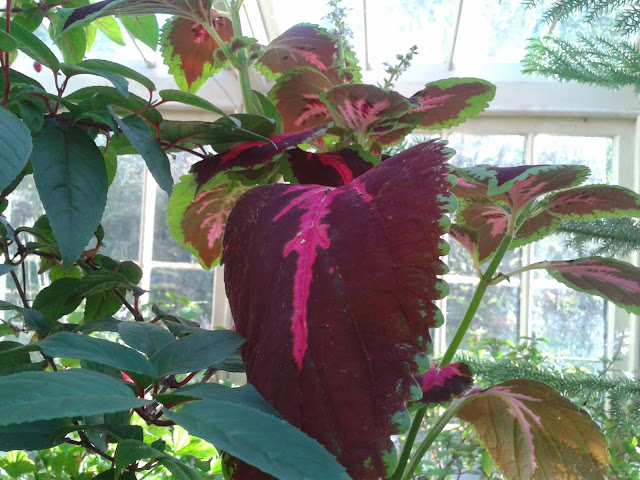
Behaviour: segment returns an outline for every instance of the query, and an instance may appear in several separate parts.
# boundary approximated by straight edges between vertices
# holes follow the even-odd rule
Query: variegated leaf
[[[415,376],[421,388],[423,395],[420,402],[425,404],[442,403],[447,402],[467,391],[471,386],[473,382],[473,377],[469,367],[465,364],[460,362],[450,364],[440,368],[435,362],[426,373]]]
[[[278,160],[286,181],[303,184],[316,184],[337,187],[350,183],[354,179],[372,168],[377,163],[377,158],[356,145],[340,151],[321,153],[314,153],[297,148],[286,151]]]
[[[162,29],[161,42],[161,49],[165,64],[169,66],[169,72],[174,76],[176,83],[182,90],[194,93],[215,73],[223,66],[226,59],[221,60],[214,53],[220,47],[202,25],[187,18],[175,17],[168,21]],[[233,31],[230,19],[223,17],[215,17],[215,11],[212,11],[213,26],[223,42],[229,42],[233,37]]]
[[[329,91],[333,86],[332,82],[323,74],[310,68],[298,68],[286,72],[276,80],[276,85],[269,91],[269,97],[275,104],[282,118],[285,133],[294,132],[329,123],[331,119],[327,106],[320,99],[320,94]]]
[[[509,480],[553,480],[562,479],[603,480],[608,462],[607,440],[588,415],[547,385],[529,380],[511,380],[481,392],[467,396],[457,413],[458,417],[472,424],[494,461]]]
[[[364,138],[369,132],[376,133],[375,126],[386,125],[388,120],[398,118],[408,112],[413,105],[409,100],[396,92],[386,90],[372,85],[355,84],[338,86],[327,92],[320,95],[320,99],[328,108],[332,118],[338,127],[348,130],[355,130],[359,136]]]
[[[576,290],[599,296],[616,304],[630,313],[640,314],[640,269],[628,263],[608,258],[596,257],[588,257],[581,259],[566,261],[545,262],[545,267],[548,273],[557,280]]]
[[[483,262],[489,259],[497,249],[506,234],[509,221],[509,216],[505,210],[496,204],[485,202],[472,202],[474,203],[463,204],[456,214],[456,219],[458,223],[477,232],[477,241],[478,261]]]
[[[631,190],[621,186],[605,185],[587,185],[558,192],[546,200],[544,207],[547,211],[557,217],[564,219],[581,219],[586,220],[598,218],[631,216],[640,217],[640,196]]]
[[[448,223],[442,212],[453,208],[454,199],[446,193],[451,183],[447,161],[451,151],[438,142],[427,142],[386,160],[341,188],[278,184],[254,188],[239,199],[229,218],[224,239],[225,284],[237,330],[248,341],[242,352],[249,381],[286,419],[323,444],[345,466],[352,477],[364,480],[389,476],[395,467],[395,448],[388,435],[404,430],[410,421],[404,402],[421,397],[412,375],[429,366],[426,355],[431,349],[429,330],[442,320],[432,301],[446,293],[445,284],[437,278],[447,270],[440,260],[442,236]]]
[[[432,130],[439,130],[458,125],[468,119],[476,116],[486,108],[495,95],[495,86],[484,80],[473,78],[451,78],[427,84],[424,89],[414,94],[411,98],[419,103],[419,106],[414,106],[411,110],[411,116],[415,119],[413,123],[420,127]]]
[[[331,72],[338,48],[326,30],[316,25],[306,24],[299,24],[290,28],[281,35],[269,43],[264,50],[257,67],[271,78],[289,71],[297,67],[309,67],[314,70],[321,72],[328,77],[336,77],[335,72]]]
[[[450,228],[449,235],[466,249],[473,258],[478,259],[478,233],[475,229],[468,228],[458,224],[452,224]]]
[[[545,211],[541,211],[541,212],[532,217],[526,218],[522,224],[517,230],[511,244],[510,248],[513,249],[541,239],[553,233],[561,225],[561,221],[557,218]]]
[[[275,157],[283,152],[309,140],[325,131],[325,127],[316,127],[300,132],[278,135],[270,137],[268,142],[246,142],[224,153],[212,156],[193,165],[192,171],[195,175],[198,187],[204,185],[220,173],[231,170],[251,170],[271,162]]]

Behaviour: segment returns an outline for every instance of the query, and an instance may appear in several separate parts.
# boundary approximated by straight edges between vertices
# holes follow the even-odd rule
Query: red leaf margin
[[[224,243],[225,285],[238,332],[249,341],[242,351],[249,382],[289,421],[323,444],[346,467],[352,477],[365,480],[387,476],[395,467],[395,449],[388,436],[409,427],[405,401],[422,397],[412,375],[426,366],[426,355],[433,348],[428,330],[441,323],[441,315],[431,301],[442,297],[444,283],[436,277],[446,272],[446,266],[438,259],[442,253],[442,237],[449,224],[442,210],[451,211],[456,201],[446,191],[454,182],[446,162],[452,151],[433,140],[417,146],[387,160],[343,187],[272,185],[255,188],[240,198],[229,218]]]

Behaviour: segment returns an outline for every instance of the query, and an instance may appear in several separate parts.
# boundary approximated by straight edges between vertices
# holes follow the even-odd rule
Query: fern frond
[[[625,217],[623,218],[608,218],[588,221],[570,220],[564,220],[556,233],[566,234],[565,245],[569,248],[575,249],[580,256],[593,255],[603,255],[609,257],[623,257],[635,251],[640,251],[640,221]]]
[[[538,39],[530,39],[527,48],[527,54],[522,63],[524,74],[535,74],[567,81],[576,81],[616,89],[631,85],[640,91],[640,52],[629,42],[622,40],[612,40],[601,37],[590,37],[580,36],[576,42],[571,42],[560,38],[548,37],[542,40]]]

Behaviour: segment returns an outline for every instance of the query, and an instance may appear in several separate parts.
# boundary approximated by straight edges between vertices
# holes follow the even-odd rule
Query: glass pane
[[[156,193],[154,229],[153,260],[175,262],[198,263],[197,258],[186,250],[184,246],[178,244],[169,233],[167,222],[166,208],[168,197],[165,192],[157,187]],[[180,177],[187,174],[192,164],[197,160],[187,154],[175,154],[171,160],[171,166],[174,182],[178,182]]]
[[[203,328],[209,328],[211,323],[212,295],[214,272],[201,269],[193,269],[152,268],[151,274],[150,301],[155,302],[165,303],[172,312],[184,318],[199,322]]]
[[[105,233],[105,245],[100,252],[119,260],[138,260],[142,206],[143,182],[145,164],[141,157],[136,155],[119,156],[116,176],[109,190],[107,204],[102,223]]]
[[[605,354],[606,328],[606,303],[600,298],[574,291],[559,284],[544,272],[536,272],[531,283],[531,319],[532,329],[536,336],[548,338],[548,349],[555,354],[566,352],[570,357],[589,358],[599,358]]]
[[[453,148],[457,152],[451,160],[452,164],[458,167],[469,167],[482,164],[486,164],[505,167],[508,166],[523,165],[524,161],[526,137],[521,135],[475,135],[453,134],[448,137],[449,147]]]
[[[512,279],[511,284],[502,284],[490,287],[485,295],[481,304],[471,325],[470,330],[477,330],[481,328],[486,331],[486,336],[517,341],[519,333],[520,297],[519,281]],[[446,298],[446,337],[449,341],[454,335],[469,304],[474,292],[476,283],[453,283],[451,278],[447,278],[452,291]],[[463,349],[467,344],[466,339],[462,346]]]
[[[8,212],[5,212],[9,218],[9,223],[14,229],[23,226],[27,226],[32,227],[35,222],[44,212],[32,175],[27,175],[18,187],[9,197],[9,203]]]
[[[534,142],[534,164],[558,164],[587,165],[591,170],[591,175],[586,183],[609,183],[612,161],[613,142],[611,138],[603,137],[560,136],[548,135],[536,135]]]
[[[462,13],[454,60],[458,66],[488,62],[519,63],[525,54],[526,39],[533,37],[538,37],[545,26],[540,19],[541,6],[527,10],[521,0],[504,0],[499,2],[465,2]]]

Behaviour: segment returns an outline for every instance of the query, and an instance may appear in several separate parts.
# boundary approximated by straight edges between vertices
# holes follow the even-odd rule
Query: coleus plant
[[[201,474],[156,443],[145,444],[141,429],[131,424],[133,413],[151,426],[181,425],[224,451],[224,468],[227,478],[409,478],[432,440],[454,414],[479,426],[488,449],[509,478],[603,477],[606,444],[588,417],[541,383],[514,381],[456,399],[406,465],[427,404],[463,394],[472,380],[464,365],[450,363],[488,285],[509,278],[496,272],[505,250],[552,232],[560,218],[631,214],[639,209],[633,194],[603,187],[575,187],[586,171],[561,167],[483,168],[452,172],[446,161],[454,153],[439,141],[426,142],[387,159],[382,152],[417,128],[442,130],[479,114],[494,96],[492,84],[469,78],[432,81],[409,98],[380,86],[362,84],[360,72],[346,42],[311,24],[295,26],[264,47],[241,33],[240,1],[216,2],[185,0],[108,0],[49,5],[9,4],[0,38],[2,65],[0,120],[6,149],[0,150],[2,201],[8,199],[25,176],[33,174],[46,214],[32,226],[14,227],[3,220],[4,272],[13,278],[23,303],[0,305],[22,317],[23,328],[36,332],[33,343],[0,342],[0,385],[9,394],[0,398],[0,449],[42,449],[64,442],[77,444],[109,461],[109,469],[97,475],[128,479],[149,468],[164,467],[178,478],[199,478]],[[138,307],[140,271],[136,264],[111,259],[98,253],[105,234],[99,226],[118,155],[139,152],[160,187],[170,194],[169,219],[172,233],[209,268],[222,258],[236,332],[208,330],[156,309],[148,319]],[[431,330],[444,321],[433,301],[446,295],[443,237],[456,204],[454,192],[463,204],[450,233],[472,252],[481,280],[458,334],[438,365],[430,366]],[[172,15],[160,35],[163,55],[181,90],[161,90],[138,72],[107,60],[82,60],[88,40],[97,27],[117,39],[118,21],[136,37],[151,40],[155,13]],[[594,290],[631,309],[638,276],[634,267],[602,258],[540,265],[570,285]],[[213,73],[224,67],[237,69],[246,113],[230,115],[194,94]],[[15,271],[33,254],[53,281],[30,302]],[[47,92],[38,82],[9,68],[13,49],[27,55],[54,74],[56,92]],[[158,106],[177,101],[221,116],[213,122],[164,120]],[[215,369],[240,369],[233,354],[240,348],[250,385],[236,389],[205,383]],[[177,150],[190,152],[201,159],[180,183],[173,185],[168,154]],[[81,74],[102,77],[113,85],[66,92],[68,78]],[[32,32],[45,16],[51,21],[53,40],[61,47],[64,63]],[[247,71],[254,67],[276,83],[266,96],[252,89]],[[411,426],[399,461],[390,438]],[[565,413],[574,429],[568,434],[549,420]],[[85,300],[79,326],[62,320]],[[129,92],[129,79],[148,89],[148,101]],[[118,321],[111,317],[123,305],[136,322]],[[121,343],[86,335],[95,332],[116,332]],[[63,368],[62,358],[80,360],[80,368]],[[98,132],[106,138],[104,147],[95,146]],[[33,361],[30,352],[38,352],[43,361]],[[517,431],[517,442],[504,433]],[[412,421],[407,407],[417,410]]]

